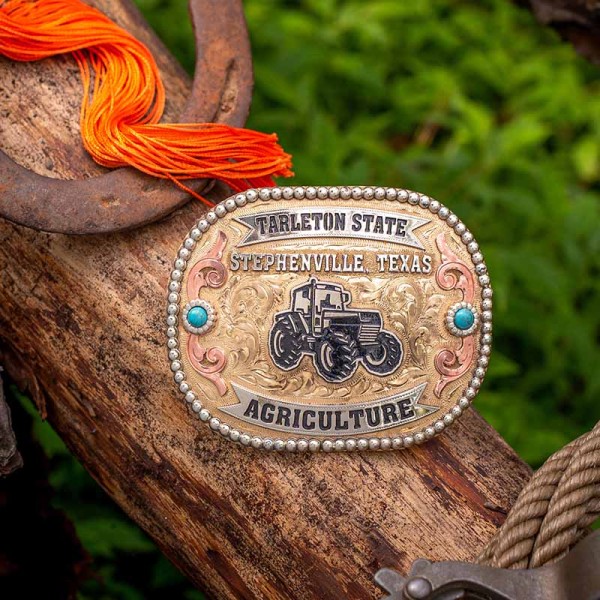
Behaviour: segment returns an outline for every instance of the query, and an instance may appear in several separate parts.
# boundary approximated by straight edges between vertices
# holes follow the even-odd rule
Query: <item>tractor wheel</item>
[[[402,344],[394,334],[386,331],[381,331],[378,335],[377,340],[379,345],[371,348],[366,351],[363,359],[365,367],[369,372],[380,375],[388,375],[395,371],[402,362],[403,354]]]
[[[359,353],[356,341],[352,336],[342,331],[333,331],[329,330],[315,345],[315,353],[313,357],[313,362],[318,373],[326,380],[330,382],[339,382],[344,381],[352,376],[356,370],[358,365]]]
[[[302,342],[301,335],[295,331],[290,320],[286,319],[282,319],[275,322],[271,329],[269,337],[269,348],[272,359],[276,366],[284,370],[290,370],[298,366],[302,357]]]

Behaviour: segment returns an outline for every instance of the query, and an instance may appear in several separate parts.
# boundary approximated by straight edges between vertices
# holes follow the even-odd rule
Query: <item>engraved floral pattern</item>
[[[187,294],[189,299],[193,299],[199,297],[199,291],[204,287],[218,288],[225,282],[227,273],[226,269],[221,261],[227,242],[227,235],[220,230],[215,243],[209,251],[198,260],[190,270],[187,283]]]
[[[427,357],[440,333],[432,327],[444,297],[429,278],[420,278],[411,283],[405,281],[379,277],[352,276],[346,281],[353,291],[353,303],[384,309],[387,314],[386,327],[396,332],[403,341],[406,355],[404,366],[392,377],[382,380],[365,377],[360,371],[343,385],[326,384],[313,371],[309,357],[305,357],[299,368],[290,372],[283,372],[275,368],[266,351],[270,322],[265,324],[264,315],[273,313],[273,307],[284,304],[290,288],[298,281],[292,275],[286,280],[279,275],[264,275],[259,279],[236,273],[230,278],[228,286],[221,297],[222,334],[228,338],[227,345],[232,348],[228,357],[228,364],[236,379],[269,392],[281,394],[305,394],[324,399],[351,399],[364,394],[375,394],[385,390],[398,388],[427,373]]]
[[[227,361],[224,352],[219,348],[213,347],[206,349],[200,343],[197,335],[193,334],[189,336],[187,345],[189,360],[196,371],[205,378],[212,382],[221,396],[225,395],[227,388],[224,380],[220,374],[226,365]]]

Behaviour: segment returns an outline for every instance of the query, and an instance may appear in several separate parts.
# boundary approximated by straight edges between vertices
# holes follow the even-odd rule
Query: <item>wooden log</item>
[[[0,221],[0,330],[9,374],[27,365],[29,383],[52,424],[82,463],[123,509],[155,539],[166,555],[200,587],[216,598],[310,599],[373,598],[382,595],[373,582],[374,571],[386,565],[405,571],[415,558],[468,559],[477,554],[499,525],[531,472],[491,427],[473,409],[443,435],[420,447],[400,452],[294,455],[249,450],[226,442],[190,416],[177,393],[166,360],[164,324],[166,288],[171,262],[184,235],[203,210],[195,201],[161,223],[126,234],[78,237],[39,233]],[[34,66],[0,63],[0,89],[11,120],[1,130],[0,145],[9,155],[39,172],[62,177],[77,177],[98,171],[81,150],[76,123],[80,92],[73,63],[64,58]],[[170,105],[178,109],[188,83],[154,38],[145,37],[169,75]]]

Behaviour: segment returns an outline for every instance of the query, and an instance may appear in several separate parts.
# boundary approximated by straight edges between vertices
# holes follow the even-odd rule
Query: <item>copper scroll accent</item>
[[[210,250],[197,261],[190,271],[187,284],[187,292],[189,301],[198,297],[203,287],[219,288],[224,284],[227,274],[225,267],[221,261],[227,241],[227,236],[220,230],[216,241]],[[227,363],[227,359],[223,350],[218,347],[204,348],[200,342],[199,335],[190,333],[187,346],[189,359],[192,366],[197,373],[208,380],[214,385],[221,396],[225,395],[227,388],[226,384],[221,374]]]
[[[442,263],[438,268],[436,274],[436,281],[443,290],[459,289],[462,293],[462,300],[469,303],[473,302],[474,298],[475,284],[471,270],[449,247],[444,234],[439,234],[436,238],[436,244],[441,254]],[[435,356],[434,363],[436,369],[441,376],[434,390],[435,395],[439,398],[443,390],[448,384],[462,376],[468,369],[472,362],[475,346],[475,337],[471,335],[460,339],[460,346],[456,351],[448,348],[442,350]]]

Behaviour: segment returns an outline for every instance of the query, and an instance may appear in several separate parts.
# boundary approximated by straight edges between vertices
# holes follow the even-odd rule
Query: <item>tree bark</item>
[[[16,438],[12,427],[11,412],[9,407],[5,399],[2,377],[2,367],[0,367],[0,477],[8,475],[18,469],[22,466],[22,458],[17,448]]]
[[[529,7],[537,18],[542,24],[551,26],[556,29],[563,38],[571,43],[580,54],[595,64],[600,64],[600,0],[520,0],[519,3]]]
[[[193,582],[216,598],[315,599],[366,599],[382,595],[373,582],[374,571],[385,566],[406,570],[415,558],[468,559],[477,555],[504,518],[531,471],[473,409],[446,433],[420,447],[400,452],[293,455],[255,451],[228,443],[191,417],[179,398],[166,359],[164,323],[167,282],[173,258],[190,225],[203,209],[194,201],[163,222],[126,234],[80,237],[40,233],[0,221],[0,333],[7,351],[6,368],[23,363],[29,366],[28,382],[56,430],[94,477]],[[81,93],[74,63],[65,57],[35,65],[0,63],[0,87],[10,120],[0,136],[0,145],[14,158],[38,172],[65,178],[82,176],[99,171],[82,150],[76,122]],[[156,39],[143,33],[168,77],[169,111],[179,110],[190,85]],[[106,0],[98,5],[115,8]]]

